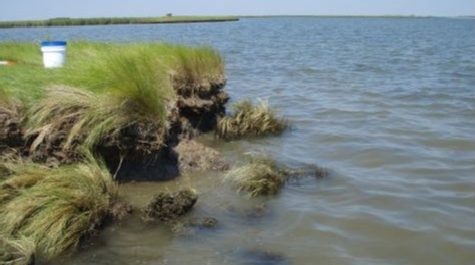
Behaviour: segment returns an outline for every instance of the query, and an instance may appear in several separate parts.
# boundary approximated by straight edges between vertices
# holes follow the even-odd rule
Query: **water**
[[[458,19],[285,18],[243,19],[239,22],[165,25],[134,25],[0,30],[0,41],[13,40],[40,41],[48,36],[57,39],[131,42],[138,41],[165,41],[195,45],[211,45],[225,56],[228,81],[226,89],[234,100],[245,98],[266,99],[291,121],[293,128],[280,137],[216,145],[232,161],[242,159],[242,154],[249,151],[264,152],[289,165],[318,164],[330,170],[329,177],[319,180],[307,178],[289,183],[277,197],[249,200],[236,194],[218,173],[208,173],[165,183],[132,183],[123,187],[137,205],[145,204],[152,192],[161,188],[172,189],[180,184],[195,186],[202,193],[192,215],[217,217],[220,222],[216,229],[200,230],[189,236],[174,236],[164,227],[145,227],[134,221],[107,228],[95,246],[59,263],[70,264],[398,264],[475,264],[475,172],[474,165],[475,24],[473,20]],[[251,209],[264,206],[263,211],[255,216]]]

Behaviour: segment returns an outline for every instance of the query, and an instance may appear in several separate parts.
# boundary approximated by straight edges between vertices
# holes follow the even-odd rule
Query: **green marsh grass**
[[[216,51],[208,47],[199,47],[195,49],[191,49],[186,47],[175,47],[173,53],[176,55],[170,63],[171,72],[172,79],[178,92],[188,94],[195,94],[203,91],[207,92],[211,89],[213,84],[223,82],[224,74],[224,60]]]
[[[118,133],[121,129],[140,124],[154,124],[159,139],[163,143],[167,126],[167,107],[173,105],[178,96],[173,83],[185,83],[187,87],[209,87],[209,82],[224,75],[224,63],[222,57],[209,47],[189,47],[169,44],[153,43],[120,44],[83,42],[68,42],[66,66],[58,69],[43,69],[39,44],[29,43],[0,43],[0,57],[15,61],[16,65],[3,67],[0,73],[0,92],[21,101],[25,107],[24,118],[27,136],[36,137],[33,149],[46,140],[50,133],[70,123],[64,147],[69,148],[74,141],[81,141],[89,149],[103,139]]]
[[[108,210],[118,199],[117,185],[102,162],[90,157],[93,146],[106,139],[114,138],[125,128],[143,125],[153,130],[162,145],[168,129],[168,108],[174,105],[179,97],[176,83],[187,84],[184,88],[199,93],[199,89],[209,89],[209,83],[224,76],[224,62],[220,55],[208,47],[191,47],[154,43],[119,44],[83,42],[68,42],[66,66],[56,69],[43,68],[39,43],[0,43],[0,59],[14,60],[15,64],[0,68],[0,109],[12,112],[18,106],[25,137],[31,137],[31,151],[46,142],[60,139],[63,149],[76,148],[84,157],[84,162],[57,168],[49,168],[39,164],[0,157],[0,234],[12,238],[26,236],[32,240],[36,247],[36,252],[48,259],[73,251],[82,239],[92,233],[108,215]]]
[[[288,127],[287,121],[281,118],[277,117],[275,110],[271,109],[266,101],[261,101],[259,105],[255,105],[248,99],[235,103],[232,107],[234,112],[232,116],[225,116],[219,119],[216,131],[216,137],[228,140],[249,137],[258,137],[270,135],[276,135],[280,133]]]
[[[104,219],[108,216],[110,207],[119,200],[118,186],[112,179],[108,171],[102,162],[94,160],[85,163],[53,169],[43,166],[21,161],[10,161],[5,164],[10,173],[6,180],[0,181],[0,191],[2,195],[0,202],[0,234],[10,238],[26,236],[36,245],[36,253],[47,259],[54,258],[74,251],[82,239],[92,234],[97,227],[103,223]]]

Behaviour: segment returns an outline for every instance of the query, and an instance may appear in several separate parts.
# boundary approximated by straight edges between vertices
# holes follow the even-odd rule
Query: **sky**
[[[175,15],[407,15],[430,16],[446,16],[475,15],[475,0],[227,0],[113,0],[0,0],[0,21],[45,19],[59,17],[125,17],[162,16],[169,12]]]

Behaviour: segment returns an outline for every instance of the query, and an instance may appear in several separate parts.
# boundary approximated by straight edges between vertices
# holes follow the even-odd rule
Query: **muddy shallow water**
[[[429,19],[309,18],[242,19],[238,22],[205,24],[104,26],[0,30],[0,41],[15,40],[39,41],[45,36],[66,40],[83,39],[126,42],[141,41],[170,41],[179,43],[211,45],[225,56],[228,81],[225,89],[234,101],[246,97],[266,99],[291,121],[292,128],[279,137],[214,144],[209,136],[200,140],[210,143],[233,163],[241,163],[245,152],[263,152],[290,166],[317,164],[329,169],[329,176],[319,180],[309,177],[289,182],[278,196],[250,200],[236,193],[230,184],[222,181],[222,173],[209,172],[185,177],[166,183],[128,183],[121,187],[137,205],[144,205],[158,189],[175,189],[178,185],[193,186],[201,195],[189,217],[213,217],[219,220],[218,226],[211,228],[194,228],[190,235],[173,235],[167,227],[143,225],[136,219],[106,228],[95,245],[65,260],[60,260],[52,264],[387,264],[472,264],[475,260],[475,189],[474,145],[475,125],[473,102],[475,87],[475,25],[471,19]]]

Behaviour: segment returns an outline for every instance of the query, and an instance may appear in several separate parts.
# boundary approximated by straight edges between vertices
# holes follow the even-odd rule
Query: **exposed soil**
[[[185,136],[192,137],[198,133],[213,130],[217,124],[217,116],[224,115],[225,111],[224,105],[228,102],[229,96],[227,93],[222,91],[226,83],[226,78],[222,76],[209,83],[195,85],[186,80],[174,79],[174,88],[179,97],[177,103],[179,109],[180,121],[182,130],[181,134]]]
[[[219,170],[227,169],[227,164],[221,159],[216,151],[195,142],[187,140],[197,135],[216,128],[217,116],[225,114],[224,106],[229,99],[228,94],[222,91],[226,83],[226,77],[218,77],[209,83],[196,85],[184,80],[174,80],[174,88],[178,95],[178,99],[167,107],[167,112],[169,127],[164,141],[160,133],[163,127],[153,123],[135,124],[121,130],[117,133],[101,140],[94,148],[96,154],[103,157],[110,171],[118,181],[145,180],[168,180],[176,177],[181,173],[191,172],[210,169]],[[71,119],[61,125],[58,130],[52,131],[44,137],[40,144],[35,148],[31,148],[38,136],[38,133],[25,136],[25,129],[21,120],[21,107],[14,105],[0,106],[0,155],[4,156],[9,153],[16,153],[28,158],[35,162],[44,163],[52,167],[56,167],[62,164],[70,164],[83,160],[81,152],[77,149],[78,145],[85,137],[88,132],[83,132],[68,148],[64,146],[70,129],[74,126],[75,120]]]
[[[0,106],[0,156],[5,151],[10,148],[18,148],[22,146],[23,142],[22,138],[23,134],[21,123],[21,106],[16,104],[9,104],[5,106]]]
[[[112,205],[108,210],[108,214],[111,219],[117,221],[123,220],[130,216],[131,216],[132,212],[133,212],[133,208],[131,204],[125,201],[119,201]]]
[[[165,222],[173,220],[180,216],[185,214],[190,211],[196,202],[198,197],[195,191],[189,189],[185,189],[173,193],[167,192],[161,192],[155,195],[145,210],[145,214],[143,218],[145,222]]]
[[[174,149],[178,156],[179,169],[182,173],[186,173],[199,171],[206,170],[220,170],[220,171],[229,169],[229,166],[223,158],[221,157],[219,152],[215,150],[193,140],[182,140]]]

